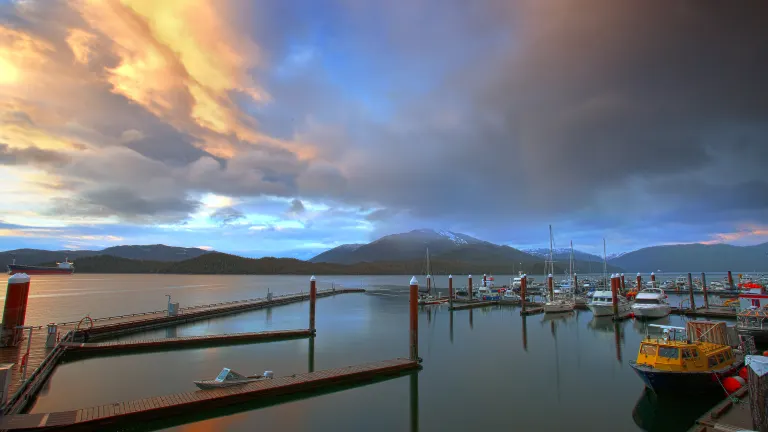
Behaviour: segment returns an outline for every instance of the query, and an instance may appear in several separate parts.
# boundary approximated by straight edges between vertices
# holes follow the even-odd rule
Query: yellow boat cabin
[[[702,372],[722,369],[732,365],[734,361],[734,355],[730,346],[716,344],[708,342],[695,342],[659,339],[652,339],[648,337],[641,342],[639,353],[635,364],[648,366],[658,370],[683,372],[690,371]]]

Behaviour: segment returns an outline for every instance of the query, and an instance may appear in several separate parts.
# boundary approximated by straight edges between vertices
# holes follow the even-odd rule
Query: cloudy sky
[[[0,248],[99,248],[119,244],[163,243],[182,246],[200,246],[249,255],[307,256],[342,243],[371,241],[381,235],[425,227],[451,230],[510,245],[530,247],[548,243],[547,224],[552,224],[559,242],[594,252],[605,236],[611,253],[662,243],[717,242],[752,244],[768,241],[768,4],[764,2],[509,0],[315,1],[133,0],[0,0],[0,176],[3,180],[0,208]]]

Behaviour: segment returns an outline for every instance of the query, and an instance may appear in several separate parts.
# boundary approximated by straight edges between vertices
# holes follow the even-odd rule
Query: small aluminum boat
[[[228,368],[223,368],[222,370],[216,378],[211,380],[206,380],[194,381],[194,384],[199,388],[204,390],[221,388],[245,384],[249,383],[273,378],[273,371],[266,371],[261,375],[245,376],[233,371]]]

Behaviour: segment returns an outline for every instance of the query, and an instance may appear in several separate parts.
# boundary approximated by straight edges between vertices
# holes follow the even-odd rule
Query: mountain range
[[[53,263],[66,259],[75,260],[81,258],[99,255],[106,255],[134,260],[163,261],[180,261],[200,256],[210,252],[209,251],[197,248],[189,248],[168,246],[160,244],[154,245],[126,245],[110,247],[102,250],[68,250],[52,251],[36,249],[19,249],[0,252],[0,264],[6,265],[12,263],[15,258],[17,264],[36,265],[46,263]]]
[[[610,263],[633,272],[649,272],[654,271],[673,272],[723,272],[731,270],[737,272],[763,272],[768,271],[768,242],[752,246],[737,246],[725,244],[688,244],[657,246],[649,247],[620,255],[608,260]]]

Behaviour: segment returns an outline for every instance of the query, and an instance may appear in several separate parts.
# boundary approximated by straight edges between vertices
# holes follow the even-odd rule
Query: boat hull
[[[24,273],[30,275],[70,275],[74,273],[74,268],[67,269],[55,267],[31,266],[26,265],[8,264],[8,274],[12,275],[19,273]]]
[[[420,305],[425,305],[423,306],[430,305],[434,305],[446,303],[450,300],[447,297],[443,299],[419,300],[418,303]]]
[[[543,306],[544,313],[565,313],[574,311],[572,304],[550,304],[548,303]]]
[[[632,305],[632,311],[637,318],[653,319],[658,318],[662,318],[668,316],[671,312],[671,306],[667,305],[650,307],[644,307],[637,305]]]
[[[207,390],[223,388],[243,385],[254,382],[261,381],[268,378],[262,377],[248,379],[218,382],[214,380],[208,380],[194,381],[194,384],[199,388],[203,390]]]
[[[590,303],[587,305],[593,315],[597,317],[610,316],[614,316],[613,309],[613,304],[596,304]],[[632,311],[629,305],[625,303],[620,303],[618,306],[618,312],[620,317],[626,317],[630,315]]]
[[[720,382],[727,377],[734,375],[743,364],[742,361],[735,362],[732,366],[726,369],[715,372],[710,371],[706,372],[683,372],[661,371],[642,365],[637,365],[634,361],[630,361],[630,365],[649,389],[653,390],[657,394],[700,394],[704,392],[716,391],[723,392]]]

